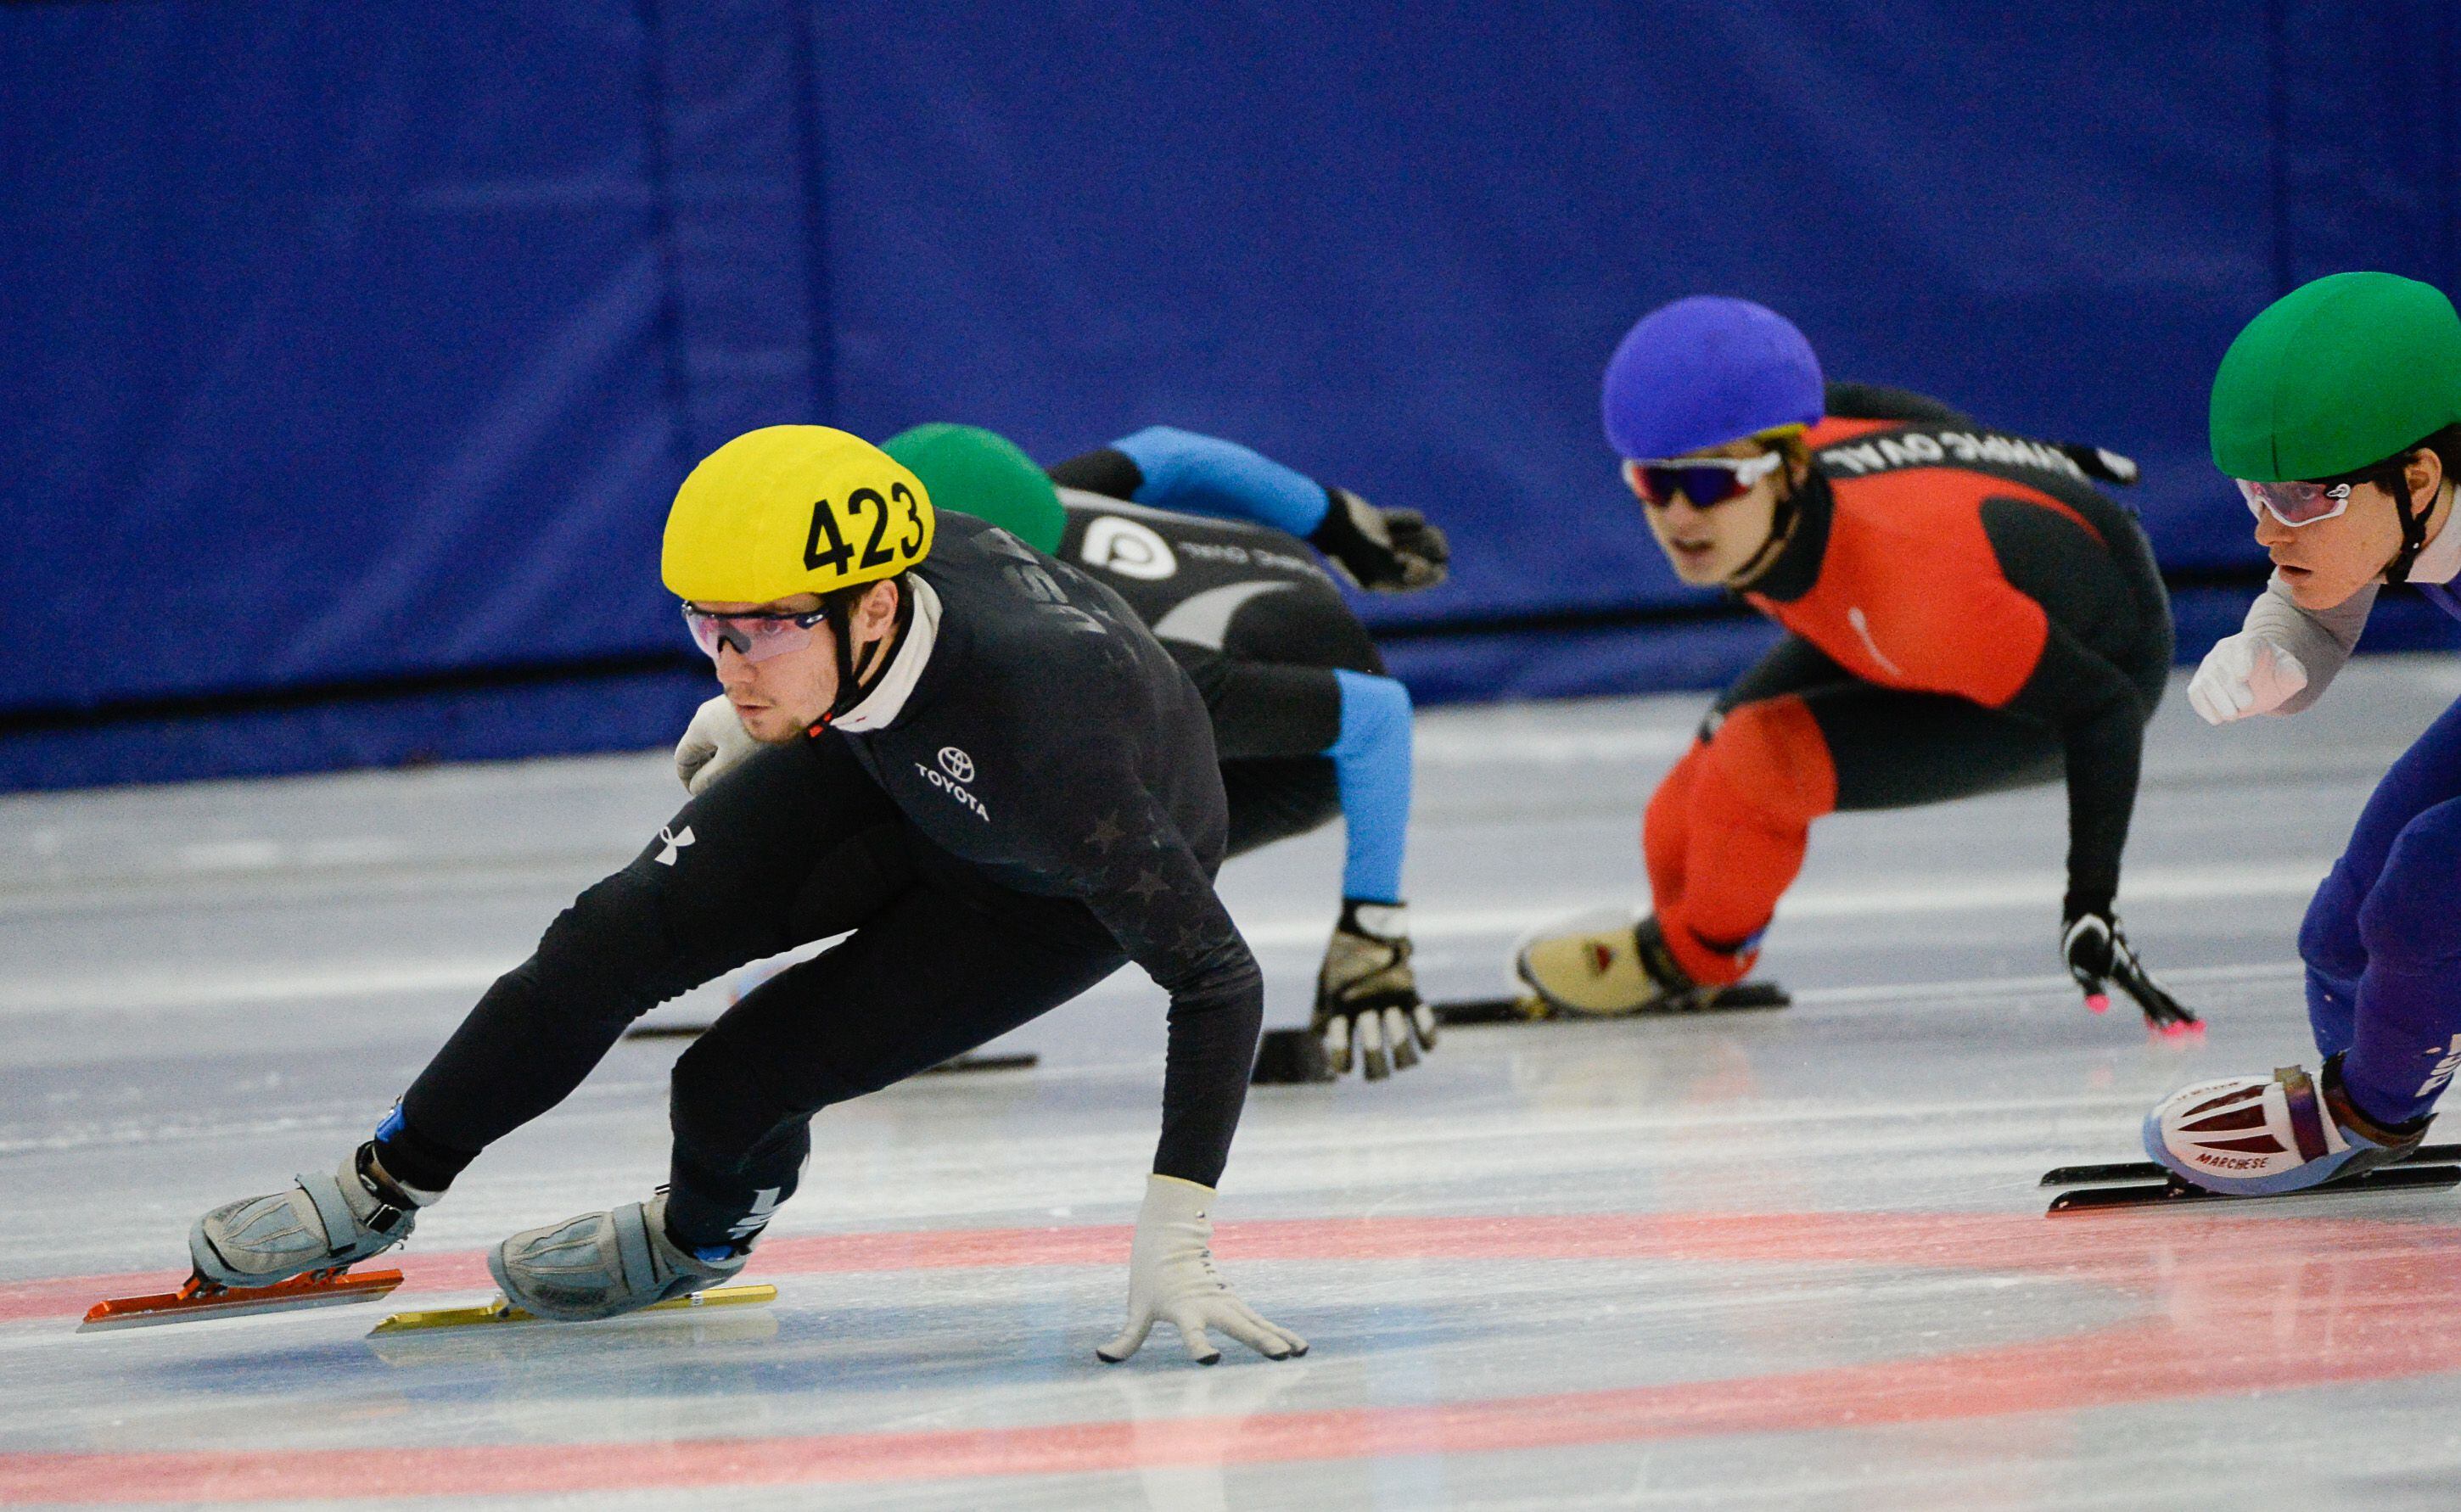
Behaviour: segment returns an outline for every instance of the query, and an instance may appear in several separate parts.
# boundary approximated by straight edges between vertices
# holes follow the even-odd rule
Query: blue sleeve
[[[1112,443],[1112,448],[1131,458],[1144,479],[1133,500],[1158,508],[1261,523],[1305,539],[1320,523],[1330,503],[1326,489],[1303,475],[1235,443],[1169,427],[1156,425]]]
[[[1343,888],[1345,898],[1383,904],[1402,903],[1401,881],[1412,788],[1412,705],[1406,689],[1393,678],[1335,670],[1340,694],[1340,734],[1325,754],[1335,761],[1338,789],[1344,818],[1347,850]]]

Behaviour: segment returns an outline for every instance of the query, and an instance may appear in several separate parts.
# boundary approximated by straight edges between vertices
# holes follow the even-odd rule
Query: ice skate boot
[[[662,1189],[650,1200],[513,1235],[489,1252],[488,1267],[510,1304],[545,1319],[585,1321],[613,1317],[728,1281],[748,1262],[748,1250],[688,1251],[665,1232],[667,1193]]]
[[[1513,956],[1516,973],[1534,992],[1559,1012],[1585,1016],[1617,1016],[1638,1012],[1681,1012],[1706,1005],[1712,991],[1697,985],[1675,960],[1653,915],[1635,921],[1615,910],[1582,916],[1520,942]]]
[[[408,1187],[384,1171],[371,1142],[358,1147],[331,1174],[302,1174],[287,1191],[230,1203],[208,1212],[192,1226],[189,1243],[197,1276],[224,1288],[264,1288],[310,1271],[338,1269],[401,1243],[413,1232],[416,1209],[441,1195]]]
[[[2172,1095],[2146,1116],[2144,1146],[2156,1162],[2188,1182],[2227,1196],[2266,1196],[2302,1190],[2353,1177],[2406,1157],[2419,1145],[2429,1118],[2391,1127],[2377,1124],[2354,1109],[2341,1081],[2341,1056],[2327,1059],[2321,1078],[2312,1078],[2300,1067],[2279,1068],[2269,1077],[2241,1076],[2198,1083]]]

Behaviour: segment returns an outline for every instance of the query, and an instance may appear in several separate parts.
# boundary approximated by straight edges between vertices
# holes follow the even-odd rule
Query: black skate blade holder
[[[2444,1189],[2461,1185],[2461,1164],[2442,1163],[2461,1160],[2461,1143],[2421,1145],[2403,1159],[2353,1178],[2332,1181],[2293,1192],[2257,1196],[2223,1194],[2193,1185],[2151,1161],[2058,1167],[2044,1174],[2039,1184],[2045,1187],[2074,1186],[2082,1189],[2063,1192],[2050,1203],[2045,1215],[2215,1202],[2235,1203],[2272,1202],[2396,1190]],[[2121,1185],[2096,1185],[2105,1182],[2129,1182]]]
[[[1489,998],[1454,1000],[1430,1004],[1438,1023],[1445,1027],[1561,1022],[1597,1022],[1639,1018],[1680,1018],[1702,1014],[1784,1009],[1792,1005],[1791,995],[1775,982],[1752,981],[1710,990],[1701,1000],[1677,1005],[1659,1002],[1621,1014],[1590,1014],[1562,1012],[1534,993]]]

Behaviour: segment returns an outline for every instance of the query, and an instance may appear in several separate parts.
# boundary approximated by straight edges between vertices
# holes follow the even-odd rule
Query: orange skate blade
[[[212,1317],[228,1317],[375,1300],[385,1297],[402,1283],[404,1274],[396,1269],[357,1273],[312,1272],[266,1288],[223,1288],[195,1277],[178,1291],[102,1300],[87,1312],[77,1331],[159,1325]]]

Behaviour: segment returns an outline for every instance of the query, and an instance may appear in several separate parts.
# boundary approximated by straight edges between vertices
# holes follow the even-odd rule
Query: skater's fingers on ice
[[[1406,1017],[1400,1008],[1387,1008],[1381,1013],[1382,1036],[1390,1048],[1394,1068],[1399,1070],[1411,1068],[1418,1063],[1419,1055],[1409,1031]]]
[[[1364,1078],[1371,1081],[1389,1077],[1391,1068],[1387,1055],[1380,1015],[1373,1012],[1358,1014],[1353,1023]]]
[[[1301,1336],[1264,1318],[1242,1301],[1232,1298],[1230,1304],[1245,1324],[1277,1340],[1286,1357],[1303,1356],[1310,1347]],[[1250,1343],[1271,1357],[1280,1357],[1252,1339]]]
[[[1212,1344],[1206,1331],[1208,1319],[1202,1307],[1192,1304],[1184,1304],[1169,1310],[1166,1315],[1178,1331],[1190,1360],[1201,1365],[1213,1365],[1221,1359],[1220,1351]]]
[[[1098,1357],[1108,1363],[1120,1363],[1134,1355],[1142,1347],[1153,1326],[1154,1318],[1149,1311],[1133,1318],[1125,1329],[1106,1344],[1097,1349]]]
[[[1329,1063],[1336,1075],[1346,1075],[1351,1067],[1351,1023],[1347,1015],[1337,1014],[1326,1021],[1319,1035]]]
[[[1414,1006],[1411,1012],[1412,1024],[1422,1050],[1433,1050],[1438,1040],[1438,1022],[1432,1007],[1423,1002]]]
[[[1211,1324],[1269,1359],[1285,1359],[1295,1352],[1293,1341],[1240,1303],[1230,1301],[1212,1310]]]

